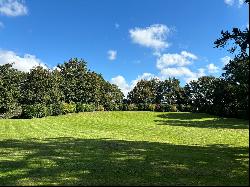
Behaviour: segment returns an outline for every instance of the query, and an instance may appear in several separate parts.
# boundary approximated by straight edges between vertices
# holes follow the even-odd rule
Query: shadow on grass
[[[210,128],[215,128],[236,129],[249,129],[249,121],[247,120],[232,118],[222,118],[215,116],[210,115],[201,113],[169,113],[165,114],[161,114],[156,117],[163,118],[160,120],[155,120],[159,126],[160,125],[180,126],[189,127]]]
[[[0,185],[249,185],[248,170],[248,147],[235,148],[219,145],[212,145],[207,147],[175,145],[161,143],[139,142],[125,141],[119,140],[97,139],[56,138],[40,140],[36,139],[22,140],[8,140],[0,141]]]

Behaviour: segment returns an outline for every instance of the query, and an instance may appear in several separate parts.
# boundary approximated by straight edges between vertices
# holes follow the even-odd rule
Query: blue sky
[[[246,28],[248,24],[248,7],[239,0],[112,0],[28,0],[24,1],[18,0],[0,0],[0,64],[16,61],[15,67],[21,70],[27,71],[33,66],[39,64],[46,65],[51,68],[73,57],[83,58],[87,62],[90,69],[102,74],[106,80],[118,85],[125,94],[133,87],[140,78],[148,79],[152,77],[163,79],[174,76],[180,79],[182,85],[203,75],[221,76],[223,65],[233,56],[225,50],[215,48],[213,43],[220,35],[221,30],[229,30],[233,27]]]

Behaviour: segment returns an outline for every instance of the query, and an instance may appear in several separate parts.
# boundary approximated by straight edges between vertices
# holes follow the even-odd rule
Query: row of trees
[[[214,43],[217,48],[226,46],[230,44],[229,52],[236,55],[224,68],[225,71],[220,78],[209,76],[200,77],[197,81],[192,81],[181,88],[179,79],[171,78],[161,81],[157,79],[145,80],[140,80],[129,94],[126,100],[119,87],[104,80],[101,74],[88,70],[86,62],[81,59],[74,58],[60,65],[54,70],[46,69],[40,66],[32,68],[29,73],[22,72],[13,68],[11,64],[0,65],[0,116],[9,117],[17,116],[26,117],[42,117],[46,115],[56,115],[73,112],[100,110],[142,110],[165,111],[183,111],[202,112],[231,117],[248,117],[249,107],[249,29],[241,30],[237,28],[233,28],[232,32],[224,31],[221,32],[221,38],[217,39]],[[244,1],[249,4],[249,0]]]
[[[55,70],[51,70],[38,66],[33,68],[27,73],[19,71],[13,68],[11,64],[0,65],[0,114],[7,116],[11,116],[20,115],[25,107],[40,104],[45,106],[58,105],[61,103],[72,103],[91,104],[97,107],[101,105],[106,110],[112,110],[115,104],[121,103],[124,96],[120,89],[115,85],[104,80],[101,74],[98,74],[87,69],[86,62],[81,59],[74,58],[58,66]]]
[[[158,79],[144,80],[140,80],[133,89],[128,94],[127,99],[124,99],[124,95],[118,87],[104,80],[101,75],[87,69],[86,61],[75,59],[71,59],[53,70],[46,69],[40,66],[31,69],[29,73],[19,71],[13,68],[11,64],[0,65],[0,113],[6,117],[21,116],[23,111],[27,111],[27,107],[34,106],[38,111],[44,109],[39,105],[46,106],[60,106],[61,102],[65,106],[71,107],[78,104],[71,112],[80,111],[83,106],[80,104],[90,104],[93,109],[82,109],[82,111],[91,111],[95,108],[100,108],[97,110],[142,110],[165,111],[183,111],[202,112],[225,116],[232,116],[236,117],[247,116],[249,101],[248,97],[249,85],[249,58],[244,56],[240,61],[238,55],[235,59],[230,61],[228,65],[224,68],[226,70],[222,77],[218,78],[210,76],[205,76],[201,77],[196,81],[192,81],[183,87],[180,86],[180,81],[174,78],[170,78],[162,81]],[[60,112],[55,112],[55,114],[60,114]],[[68,106],[67,103],[72,105]]]
[[[148,105],[149,102],[158,105],[170,105],[167,109],[183,111],[203,112],[223,116],[248,118],[249,110],[249,28],[242,30],[233,27],[232,32],[226,31],[221,31],[221,37],[214,42],[216,48],[223,48],[229,45],[228,51],[236,56],[223,68],[225,72],[218,78],[211,76],[205,76],[201,77],[196,81],[192,81],[181,88],[179,80],[174,78],[162,81],[156,79],[148,80],[141,80],[128,95],[128,102],[130,102],[142,105]],[[244,1],[249,4],[249,0]]]

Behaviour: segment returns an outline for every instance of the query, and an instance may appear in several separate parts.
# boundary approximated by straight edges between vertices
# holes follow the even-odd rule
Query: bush
[[[115,103],[109,103],[105,105],[105,110],[108,111],[119,111],[120,109],[120,105]]]
[[[95,110],[98,111],[104,111],[104,107],[102,105],[98,105]]]
[[[177,106],[175,105],[169,105],[169,111],[172,112],[178,112]]]
[[[89,104],[77,103],[76,108],[76,112],[91,112],[95,111],[96,108],[94,104]]]
[[[8,119],[13,118],[19,118],[21,116],[22,112],[22,107],[20,106],[16,106],[16,107],[6,112],[1,114],[0,112],[0,118],[4,118]]]
[[[145,104],[144,103],[141,103],[137,104],[137,106],[139,111],[144,111],[145,109]]]
[[[47,107],[45,105],[41,104],[36,104],[32,105],[23,105],[22,108],[22,117],[25,118],[30,118],[28,119],[35,118],[41,118],[49,115],[49,111]]]
[[[60,115],[63,114],[63,110],[62,103],[53,103],[55,104],[50,104],[48,108],[49,110],[49,115],[54,116]]]
[[[124,103],[120,105],[120,111],[128,111],[128,104],[126,103]]]
[[[148,110],[151,111],[155,111],[156,107],[156,104],[149,104],[148,106]]]
[[[162,112],[169,112],[171,109],[171,105],[167,104],[157,104],[155,108],[155,111]]]
[[[128,111],[137,111],[138,109],[138,107],[134,104],[129,104],[128,107]]]
[[[62,103],[62,112],[63,114],[72,113],[76,112],[76,104],[72,102],[73,103]]]

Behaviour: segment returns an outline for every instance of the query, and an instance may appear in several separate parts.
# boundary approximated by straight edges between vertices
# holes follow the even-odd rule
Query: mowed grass
[[[0,120],[0,185],[249,185],[249,121],[245,120],[221,118],[204,114],[180,113],[134,112],[93,112],[91,113],[83,113],[29,120],[17,119]]]

